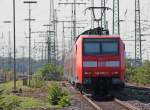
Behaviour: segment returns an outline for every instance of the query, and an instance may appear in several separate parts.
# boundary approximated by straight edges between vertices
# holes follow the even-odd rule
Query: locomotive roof
[[[120,38],[120,36],[118,35],[80,35],[81,38]]]
[[[109,31],[110,30],[99,27],[98,27],[91,29],[87,30],[80,34],[83,35],[109,35]]]
[[[77,41],[80,37],[81,39],[86,38],[97,38],[108,39],[106,38],[111,39],[109,38],[114,39],[120,39],[120,36],[118,35],[81,35],[75,40]]]
[[[84,31],[84,32],[79,35],[76,39],[76,42],[79,37],[84,38],[121,38],[117,35],[109,35],[109,30],[108,29],[104,29],[100,27],[99,27],[92,29]]]

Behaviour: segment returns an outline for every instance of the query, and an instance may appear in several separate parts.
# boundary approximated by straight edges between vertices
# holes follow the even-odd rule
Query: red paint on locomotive
[[[64,73],[66,78],[72,83],[82,86],[86,85],[93,86],[92,84],[93,84],[91,80],[96,80],[93,78],[107,78],[111,79],[111,85],[115,84],[122,85],[124,84],[125,64],[124,56],[125,52],[125,46],[120,37],[119,36],[103,35],[80,35],[73,47],[71,51],[66,55],[64,62]]]

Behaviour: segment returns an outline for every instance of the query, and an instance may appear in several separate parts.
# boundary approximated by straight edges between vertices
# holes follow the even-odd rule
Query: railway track
[[[82,99],[84,99],[89,103],[90,103],[91,106],[96,110],[141,110],[131,105],[130,104],[120,100],[116,98],[108,99],[104,100],[106,99],[99,100],[99,99],[92,98],[90,94],[89,95],[85,93],[84,94],[80,94],[80,93],[79,91],[75,91],[79,94],[81,95],[78,95],[84,98]],[[71,87],[69,86],[74,87],[68,83],[65,83],[66,86]]]
[[[115,99],[111,101],[99,101],[93,100],[88,97],[85,95],[83,95],[84,99],[88,101],[96,110],[139,110],[139,109],[134,107],[127,103],[123,102],[118,99]]]
[[[132,85],[130,84],[126,84],[125,88],[133,89],[137,90],[150,91],[150,87],[138,86]]]

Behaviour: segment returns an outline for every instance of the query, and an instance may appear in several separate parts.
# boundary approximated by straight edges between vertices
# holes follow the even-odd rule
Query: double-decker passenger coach
[[[115,88],[119,88],[124,86],[124,81],[125,65],[124,56],[125,52],[125,48],[124,44],[119,36],[112,35],[108,35],[108,31],[97,28],[96,29],[90,30],[87,31],[80,35],[76,41],[71,51],[66,55],[64,63],[64,69],[65,69],[64,73],[67,79],[73,84],[82,90],[91,90],[97,93],[101,92],[99,91],[107,92],[111,89]],[[97,32],[99,33],[94,33]]]

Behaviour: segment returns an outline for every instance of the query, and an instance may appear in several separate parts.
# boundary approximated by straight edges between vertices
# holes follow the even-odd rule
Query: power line
[[[24,19],[28,21],[29,21],[29,71],[28,75],[29,87],[30,85],[30,76],[32,71],[31,62],[31,21],[34,21],[36,19],[31,19],[31,4],[34,4],[38,2],[36,1],[24,1],[24,3],[29,4],[29,19]]]
[[[73,21],[69,21],[69,20],[67,21],[67,20],[65,20],[63,21],[63,20],[57,20],[57,21],[55,21],[56,23],[62,23],[62,28],[63,30],[62,30],[62,61],[64,59],[65,53],[67,52],[65,51],[65,39],[64,39],[65,38],[65,23],[72,23]],[[67,27],[67,28],[74,28],[74,27]],[[81,28],[81,27],[76,27],[76,28]],[[80,21],[77,21],[77,22],[80,22]],[[72,38],[71,39],[72,40]],[[71,43],[72,43],[72,42]],[[71,44],[72,45],[72,44]]]
[[[71,5],[72,6],[73,20],[73,28],[74,26],[73,31],[73,37],[74,41],[76,36],[77,38],[76,33],[76,5],[86,5],[86,3],[76,2],[76,0],[73,1],[75,2],[70,2],[62,3],[58,3],[60,6],[62,4],[67,5]]]

